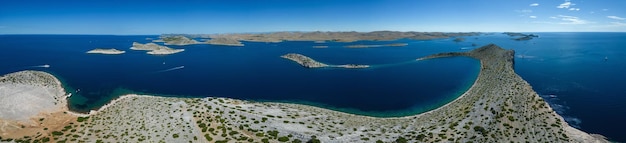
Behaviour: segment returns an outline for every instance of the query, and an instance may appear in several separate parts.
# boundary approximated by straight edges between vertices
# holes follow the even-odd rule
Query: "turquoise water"
[[[71,97],[71,110],[84,111],[98,107],[121,94],[135,93],[155,94],[163,96],[177,96],[200,97],[214,96],[261,101],[274,101],[307,104],[358,114],[383,117],[411,115],[434,109],[455,99],[470,86],[476,78],[479,69],[478,60],[461,57],[419,61],[412,61],[420,57],[440,52],[467,51],[475,48],[471,44],[483,45],[493,43],[507,49],[514,49],[516,53],[515,70],[560,114],[572,125],[587,132],[602,134],[616,141],[626,141],[626,137],[621,136],[621,129],[626,128],[626,105],[626,92],[621,83],[626,80],[626,33],[536,33],[541,37],[528,41],[515,41],[502,34],[485,35],[465,38],[465,42],[456,43],[449,39],[420,41],[416,40],[378,41],[360,41],[352,43],[285,42],[281,43],[246,42],[244,47],[234,47],[205,45],[169,46],[173,48],[185,48],[185,52],[164,56],[154,56],[128,49],[133,42],[147,42],[144,38],[157,38],[151,35],[145,36],[25,35],[0,35],[0,60],[9,62],[0,63],[0,74],[30,69],[50,72],[60,77],[68,91],[78,91]],[[300,53],[327,64],[363,64],[376,65],[370,69],[307,69],[279,56],[287,53]],[[357,44],[387,44],[391,43],[409,43],[407,47],[392,47],[351,49],[342,46]],[[121,55],[96,55],[83,53],[94,48],[115,48],[128,51]],[[50,63],[50,68],[30,67]],[[330,48],[316,49],[313,45],[326,45]],[[180,66],[185,68],[168,71],[163,71]]]

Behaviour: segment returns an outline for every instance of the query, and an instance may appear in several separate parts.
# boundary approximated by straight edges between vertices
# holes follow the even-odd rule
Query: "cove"
[[[143,52],[128,50],[133,41],[147,43],[145,39],[157,36],[108,36],[54,35],[24,35],[22,36],[11,36],[2,40],[12,55],[5,55],[15,61],[5,66],[3,73],[18,70],[23,66],[50,64],[50,68],[41,69],[61,78],[67,91],[74,93],[70,100],[70,110],[85,112],[97,108],[120,95],[133,93],[179,97],[224,97],[256,101],[286,102],[311,105],[349,113],[380,117],[393,117],[419,114],[439,107],[455,99],[469,88],[476,79],[480,66],[478,60],[465,57],[444,58],[425,61],[414,61],[416,58],[449,50],[441,47],[449,47],[448,42],[439,40],[427,41],[399,40],[388,43],[407,42],[409,46],[401,47],[369,48],[355,49],[344,48],[345,45],[361,44],[359,42],[345,43],[326,43],[330,48],[320,49],[313,48],[314,42],[292,41],[277,43],[245,42],[245,47],[236,47],[205,45],[169,46],[178,49],[185,49],[185,52],[164,56],[147,55]],[[376,65],[369,69],[306,69],[278,56],[292,52],[303,53],[321,62],[337,64],[351,63]],[[127,53],[119,55],[102,55],[84,54],[88,50],[100,47],[108,47],[126,50]],[[367,44],[389,44],[383,41],[368,41]],[[39,42],[28,42],[36,38]],[[183,66],[175,70],[167,70]]]

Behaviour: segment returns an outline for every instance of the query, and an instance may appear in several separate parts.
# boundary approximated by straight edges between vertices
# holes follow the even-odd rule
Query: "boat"
[[[72,93],[67,93],[69,94],[65,97],[68,98],[72,96]]]
[[[557,96],[553,94],[550,94],[549,97],[552,98],[556,98]]]

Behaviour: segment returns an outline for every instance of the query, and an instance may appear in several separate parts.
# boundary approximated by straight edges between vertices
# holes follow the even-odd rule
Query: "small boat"
[[[72,96],[72,93],[70,93],[65,97],[68,98]]]
[[[557,96],[553,94],[550,94],[549,97],[552,98],[556,98]]]

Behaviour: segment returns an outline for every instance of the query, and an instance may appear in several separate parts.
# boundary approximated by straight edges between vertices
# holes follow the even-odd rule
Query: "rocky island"
[[[384,47],[401,47],[409,45],[406,43],[393,43],[393,44],[377,45],[351,45],[345,46],[343,47],[350,48],[367,48]]]
[[[402,39],[424,40],[441,39],[464,36],[472,36],[482,34],[477,32],[459,33],[429,32],[410,32],[388,31],[358,32],[328,32],[316,31],[314,32],[283,32],[261,33],[242,33],[220,34],[215,34],[211,35],[207,34],[177,34],[165,34],[161,37],[183,36],[190,37],[199,37],[203,38],[208,37],[217,41],[213,42],[209,42],[209,44],[224,45],[229,45],[233,44],[238,47],[238,41],[267,42],[298,41],[313,41],[317,43],[320,43],[328,41],[337,42],[350,42],[367,40],[368,41],[388,41]]]
[[[182,52],[185,50],[183,49],[175,49],[164,46],[159,45],[154,43],[140,44],[142,43],[133,42],[133,46],[129,49],[136,50],[141,50],[148,51],[147,54],[158,55],[164,55],[177,53]]]
[[[250,101],[216,97],[190,98],[161,97],[145,95],[124,95],[104,106],[87,114],[79,114],[68,110],[61,83],[53,76],[44,72],[28,71],[13,73],[0,77],[0,120],[0,141],[7,142],[556,142],[597,143],[608,142],[599,135],[588,134],[570,126],[513,70],[514,51],[503,49],[495,45],[491,44],[466,52],[457,52],[437,54],[418,59],[425,60],[455,56],[467,56],[479,60],[481,64],[480,72],[474,84],[464,93],[456,99],[436,109],[416,115],[403,117],[381,118],[350,114],[306,105]],[[292,55],[288,57],[315,63],[312,59],[301,56]],[[26,106],[34,108],[19,109]],[[310,66],[322,65],[318,63]]]
[[[314,68],[329,67],[329,65],[322,63],[316,61],[311,58],[308,57],[300,54],[291,53],[280,56],[283,58],[291,60],[307,68]]]
[[[511,37],[514,37],[513,40],[520,41],[524,41],[531,40],[531,39],[539,37],[538,35],[532,34],[527,34],[511,32],[506,32],[502,33],[505,34]]]
[[[233,46],[245,46],[241,42],[235,39],[223,37],[216,37],[211,39],[207,41],[206,42],[206,43],[214,45],[218,45]]]
[[[304,67],[309,68],[321,68],[325,67],[340,68],[368,68],[371,66],[367,65],[347,64],[341,65],[330,65],[319,62],[316,61],[311,58],[308,57],[300,54],[291,53],[280,56],[283,58],[291,60],[299,64]]]
[[[86,52],[86,53],[103,54],[122,54],[126,52],[124,51],[118,50],[113,48],[109,49],[105,49],[97,48],[98,49],[94,49]]]
[[[165,45],[177,45],[181,46],[194,44],[198,44],[201,43],[197,41],[186,37],[184,36],[173,36],[169,37],[165,36],[161,36],[161,40],[163,41]]]

